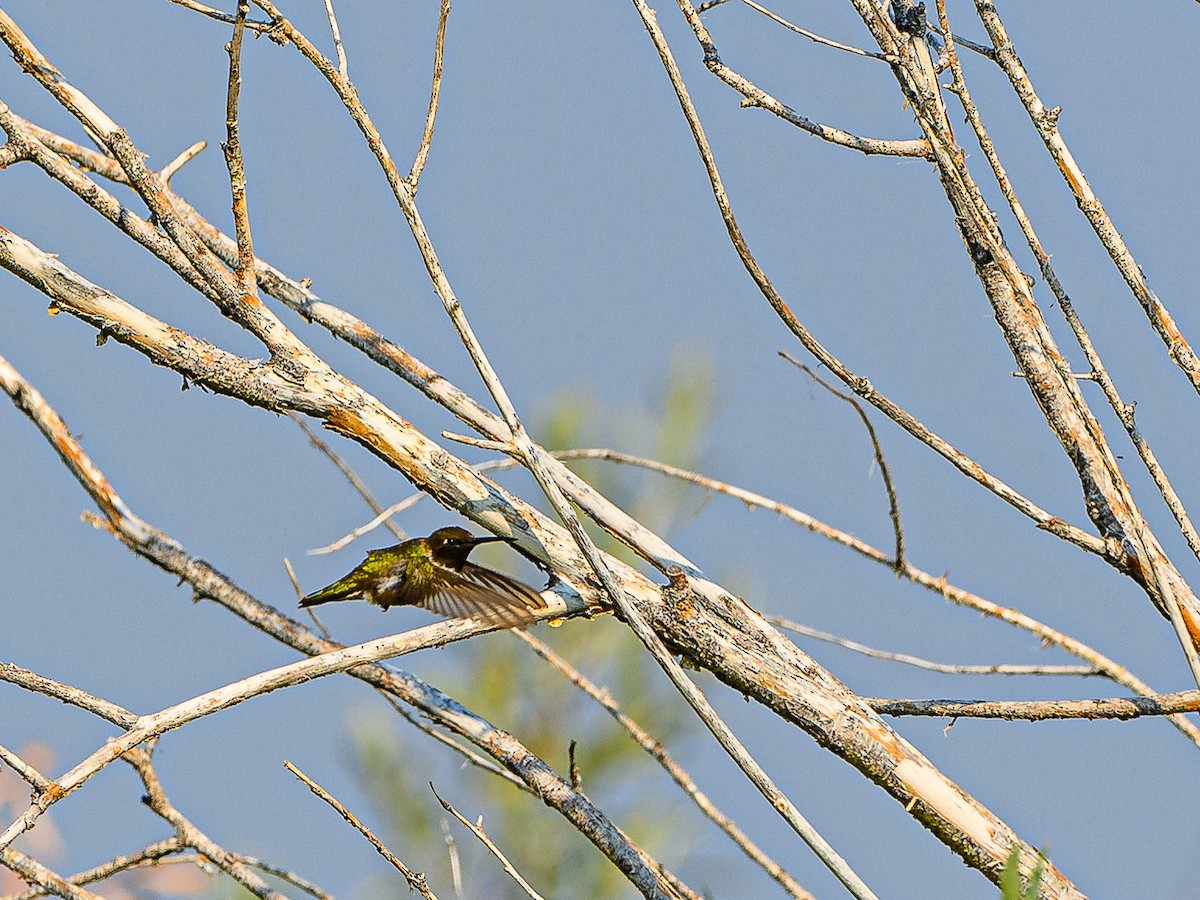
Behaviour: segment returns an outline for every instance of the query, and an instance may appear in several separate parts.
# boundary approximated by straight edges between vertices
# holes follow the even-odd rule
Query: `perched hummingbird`
[[[469,554],[479,544],[510,539],[490,536],[479,538],[461,527],[446,527],[434,531],[429,537],[411,539],[395,546],[369,551],[363,562],[341,579],[303,598],[298,605],[305,608],[333,601],[364,599],[382,608],[401,605],[416,605],[448,618],[472,617],[491,623],[512,627],[530,622],[547,605],[536,590],[511,577],[467,561]]]

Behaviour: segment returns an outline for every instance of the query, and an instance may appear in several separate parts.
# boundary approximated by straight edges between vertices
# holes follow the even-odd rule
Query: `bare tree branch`
[[[436,900],[436,895],[429,889],[424,874],[412,871],[365,825],[344,805],[290,762],[285,760],[284,767],[304,783],[312,793],[336,810],[343,819],[363,835],[379,854],[403,876],[410,892],[414,891],[427,900]]]

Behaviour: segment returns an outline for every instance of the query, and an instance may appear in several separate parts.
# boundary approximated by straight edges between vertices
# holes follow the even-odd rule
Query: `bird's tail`
[[[298,608],[308,608],[326,603],[354,599],[361,595],[360,591],[350,589],[340,583],[335,583],[319,590],[304,597],[299,601]]]

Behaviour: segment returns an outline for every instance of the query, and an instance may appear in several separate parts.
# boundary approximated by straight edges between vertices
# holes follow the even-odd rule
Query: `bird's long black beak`
[[[491,536],[474,538],[470,541],[470,545],[473,547],[483,543],[494,542],[506,542],[513,543],[516,539],[511,537]]]

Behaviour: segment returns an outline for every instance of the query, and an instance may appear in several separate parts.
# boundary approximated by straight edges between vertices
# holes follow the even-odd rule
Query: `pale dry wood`
[[[946,51],[953,80],[948,89],[958,97],[1001,191],[1018,223],[1043,276],[1085,356],[1091,369],[1089,373],[1072,373],[1072,377],[1094,380],[1101,388],[1107,401],[1123,426],[1179,527],[1192,552],[1200,560],[1200,538],[1182,502],[1134,418],[1134,404],[1127,404],[1121,397],[1113,380],[1075,309],[1052,264],[1050,255],[1041,242],[985,127],[978,108],[972,99],[955,48],[959,39],[948,41]],[[938,0],[938,14],[943,30],[949,34],[949,25],[945,10],[945,0]]]
[[[852,694],[753,615],[694,618],[686,626],[674,615],[663,616],[658,590],[622,564],[614,562],[629,589],[675,646],[741,692],[758,697],[775,711],[809,731],[864,769],[910,810],[919,809],[912,801],[920,795],[922,818],[952,846],[969,855],[1005,856],[1005,844],[984,852],[976,843],[1008,832],[985,811],[939,774],[917,751],[893,733]],[[58,261],[11,235],[0,241],[0,261],[33,265],[28,274],[65,309],[84,314],[154,358],[162,358],[160,343],[191,340],[177,332],[169,332],[106,292],[88,286]],[[417,461],[426,454],[410,455],[425,440],[411,431],[394,432],[389,419],[370,416],[371,423],[382,430],[381,439],[367,444],[427,485],[449,505],[468,509],[473,495],[462,493],[477,476],[464,467],[448,482],[446,469],[460,464],[439,448],[432,484]],[[294,408],[312,403],[289,381],[270,379],[267,366],[251,375],[243,361],[229,354],[217,367],[197,366],[194,355],[185,354],[177,363],[215,389],[244,396],[243,379],[257,391],[268,390],[259,402],[274,409],[286,396]],[[514,499],[525,523],[536,524],[541,542],[532,546],[555,557],[555,570],[569,578],[585,564],[537,513]],[[157,339],[118,330],[105,313],[110,310],[138,319]],[[688,604],[702,610],[712,599],[692,598]],[[362,396],[357,415],[376,401]],[[762,659],[770,658],[772,673],[761,672]],[[204,357],[205,363],[221,354],[213,347]],[[485,496],[508,497],[493,486]],[[579,585],[595,592],[582,576]],[[204,593],[223,593],[216,586]],[[138,543],[132,544],[140,553],[145,549]]]
[[[379,420],[375,418],[376,408],[371,406],[371,402],[375,398],[370,398],[367,403],[369,413],[368,418],[368,424],[384,434],[388,438],[398,438],[396,431],[395,426]],[[656,611],[655,603],[657,602],[657,597],[653,595],[647,597],[643,596],[644,588],[642,588],[634,578],[629,581],[631,591],[638,596],[638,599],[649,604],[649,611],[652,613]],[[382,440],[377,443],[371,443],[372,448],[394,462],[398,461],[394,454],[389,453],[389,450],[395,450],[394,446],[386,440]],[[543,535],[553,535],[554,531],[545,523],[539,521],[536,525],[540,528],[539,537]],[[554,547],[554,551],[564,553],[568,559],[576,558],[566,548],[565,544],[560,543]],[[346,386],[338,384],[330,384],[326,383],[321,386],[328,390],[335,390],[340,391],[347,390]],[[340,400],[361,400],[366,399],[360,394],[356,394],[353,398],[346,396],[339,397]],[[365,433],[372,429],[355,430],[353,433],[361,439],[365,439]],[[742,679],[733,675],[732,673],[725,671],[722,677],[733,678],[735,683],[741,681]],[[662,619],[664,629],[669,630],[670,623],[669,619]],[[402,441],[407,450],[413,450],[412,445],[406,444]],[[209,376],[215,379],[219,377],[216,373],[209,373]],[[621,571],[621,578],[628,578],[625,572]],[[328,413],[328,408],[324,408],[319,411],[323,413]],[[936,801],[935,791],[929,798]],[[363,425],[363,421],[356,421],[354,425]],[[411,458],[405,457],[405,462],[412,463]],[[587,589],[594,593],[594,587],[584,587]],[[469,478],[464,471],[460,477]],[[947,807],[946,812],[952,815],[949,807]],[[581,567],[577,567],[581,573],[585,570]],[[928,788],[929,782],[921,782]],[[345,422],[338,422],[339,425],[345,426]],[[311,399],[311,395],[305,397],[306,400]],[[712,602],[711,596],[706,602]],[[677,600],[679,595],[673,595]],[[770,632],[763,632],[765,636]],[[939,782],[935,778],[935,785]],[[453,473],[457,476],[461,473]],[[681,636],[687,638],[692,636]],[[60,283],[57,287],[62,287]],[[404,469],[404,465],[399,466]],[[342,405],[341,409],[346,408]]]
[[[1125,720],[1147,716],[1173,715],[1200,711],[1200,690],[1190,690],[1148,697],[1071,700],[1008,701],[956,700],[910,700],[871,698],[867,701],[878,711],[888,716],[923,716],[961,718],[997,718],[1011,720],[1038,721],[1070,719],[1118,719]]]
[[[351,674],[402,699],[444,727],[463,736],[523,780],[544,802],[556,809],[602,851],[647,897],[664,898],[698,896],[626,837],[597,807],[563,781],[553,770],[510,735],[498,729],[427,684],[402,671],[358,664]],[[298,623],[283,616],[251,597],[206,563],[191,556],[172,539],[133,516],[93,464],[63,422],[32,386],[0,359],[0,376],[6,389],[58,450],[74,476],[105,512],[107,519],[97,522],[108,529],[131,550],[192,585],[198,596],[210,597],[256,627],[307,654],[322,654],[341,649],[339,644],[318,638]],[[444,643],[455,634],[463,638],[489,628],[461,621],[429,626],[432,645]],[[36,805],[26,812],[30,822],[41,814]],[[18,831],[28,824],[23,818],[11,827]],[[450,458],[444,452],[438,468],[445,468]],[[7,245],[0,239],[0,252]]]
[[[72,900],[105,900],[101,896],[88,891],[72,883],[33,858],[17,850],[4,846],[0,851],[0,864],[8,868],[28,883],[43,888],[46,893]]]
[[[883,61],[888,61],[883,55],[838,42],[824,37],[794,24],[768,9],[751,0],[741,0],[745,5],[765,16],[783,27],[816,43],[853,54]],[[704,9],[698,9],[701,13]]]
[[[185,847],[177,837],[172,837],[163,841],[157,842],[135,853],[116,857],[102,864],[69,876],[66,880],[78,886],[105,880],[124,871],[136,869],[159,861],[180,852]],[[32,889],[20,894],[6,896],[0,900],[34,900],[47,895],[48,891],[41,889]]]
[[[1000,17],[998,10],[991,0],[975,0],[977,13],[991,40],[996,60],[1007,77],[1082,212],[1166,348],[1171,359],[1184,373],[1196,391],[1200,393],[1200,360],[1176,324],[1172,315],[1148,284],[1141,267],[1136,261],[1067,145],[1057,125],[1061,107],[1047,109],[1035,90]]]
[[[418,188],[419,180],[427,161],[431,145],[439,103],[443,70],[443,57],[446,27],[451,8],[450,0],[441,0],[438,26],[436,36],[430,100],[421,140],[415,159],[405,180],[415,194]],[[345,78],[346,74],[342,69],[341,73]]]
[[[200,852],[205,858],[252,894],[265,900],[287,900],[287,896],[273,889],[245,864],[241,856],[230,851],[216,842],[186,817],[170,802],[154,768],[151,757],[152,747],[138,747],[125,753],[123,757],[138,773],[145,791],[144,801],[149,808],[173,827],[178,838],[184,845]]]

